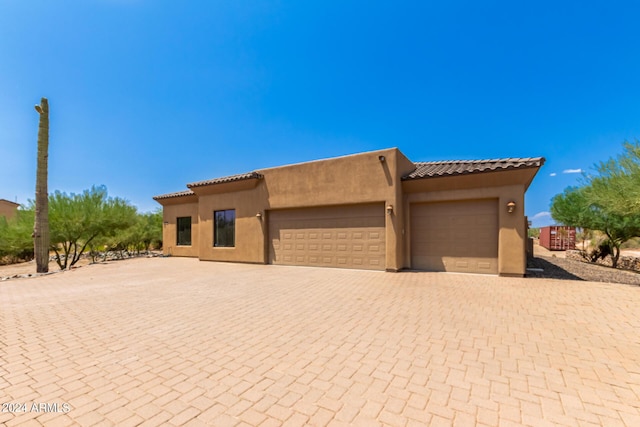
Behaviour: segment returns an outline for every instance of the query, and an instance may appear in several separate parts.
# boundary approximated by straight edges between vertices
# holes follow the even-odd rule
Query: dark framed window
[[[227,210],[214,211],[214,247],[235,247],[235,209]]]
[[[191,246],[191,217],[177,217],[177,246]]]

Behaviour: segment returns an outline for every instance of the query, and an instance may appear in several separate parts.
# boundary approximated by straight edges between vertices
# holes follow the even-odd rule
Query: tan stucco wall
[[[270,209],[309,206],[321,206],[351,203],[366,203],[394,199],[394,183],[399,183],[398,169],[395,161],[403,156],[397,149],[389,149],[305,163],[257,171],[264,174],[264,182],[269,190],[268,201]],[[378,156],[385,156],[385,161],[381,162]]]
[[[167,255],[191,257],[198,257],[199,247],[199,233],[198,202],[165,205],[163,209],[163,253]],[[192,217],[192,241],[190,246],[177,246],[177,217],[188,217]]]
[[[401,268],[403,247],[395,230],[403,228],[402,201],[400,177],[414,169],[414,165],[396,148],[268,169],[257,170],[264,178],[248,184],[228,183],[192,188],[199,198],[199,214],[200,218],[199,235],[200,248],[199,255],[201,260],[234,261],[256,263],[268,263],[268,218],[270,210],[278,209],[382,202],[393,207],[393,213],[386,216],[386,269],[397,270]],[[234,248],[213,248],[213,211],[236,208],[236,232]],[[380,161],[379,156],[384,156],[386,160]],[[261,214],[261,218],[256,217],[257,212]]]
[[[8,219],[15,217],[17,213],[17,209],[19,205],[5,200],[0,200],[0,217],[3,216],[7,218]]]
[[[395,154],[395,162],[396,166],[395,175],[395,185],[393,197],[389,202],[393,207],[393,212],[387,216],[386,227],[387,251],[386,255],[387,259],[387,263],[386,267],[387,271],[398,271],[404,267],[405,249],[404,240],[406,229],[406,217],[403,191],[401,177],[407,175],[415,169],[415,165],[398,150]]]
[[[499,222],[500,226],[499,245],[499,274],[505,276],[523,276],[526,272],[526,222],[524,218],[524,189],[517,186],[505,187],[499,199]],[[514,212],[508,213],[506,204],[513,200],[516,204]]]
[[[265,245],[264,211],[265,207],[264,184],[260,183],[256,188],[237,192],[224,193],[200,197],[199,213],[200,217],[200,260],[230,261],[256,263],[265,263],[264,249]],[[216,210],[236,209],[235,230],[235,247],[213,247],[213,215]],[[259,211],[263,217],[260,218],[256,216]]]

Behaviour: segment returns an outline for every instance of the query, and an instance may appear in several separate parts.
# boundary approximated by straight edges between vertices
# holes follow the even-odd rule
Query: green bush
[[[152,213],[138,213],[136,208],[124,199],[109,197],[104,186],[95,186],[79,194],[69,194],[57,191],[49,195],[49,219],[51,243],[51,251],[55,252],[57,262],[62,270],[77,263],[82,255],[89,250],[95,261],[96,253],[107,250],[126,251],[133,253],[162,247],[162,211],[158,210]],[[35,204],[31,201],[26,208],[18,210],[17,216],[10,220],[0,216],[0,263],[12,263],[33,259],[34,251],[33,233],[35,214]]]
[[[19,209],[15,217],[9,220],[4,217],[0,217],[0,264],[7,264],[25,261],[32,260],[34,256],[34,244],[32,236],[34,223],[34,211]]]

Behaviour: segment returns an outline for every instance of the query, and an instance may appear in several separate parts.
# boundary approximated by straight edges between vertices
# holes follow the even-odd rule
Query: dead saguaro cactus
[[[36,111],[40,114],[39,122],[37,146],[37,162],[35,203],[34,244],[34,252],[36,261],[37,273],[48,273],[50,237],[49,230],[48,207],[48,156],[49,134],[49,111],[48,100],[43,97],[40,104],[35,106]]]

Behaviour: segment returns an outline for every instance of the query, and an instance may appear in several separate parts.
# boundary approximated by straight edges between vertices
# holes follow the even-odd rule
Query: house
[[[0,217],[5,216],[8,220],[16,216],[18,207],[21,205],[4,199],[0,199]]]
[[[309,266],[320,266],[395,271],[404,269],[497,274],[504,276],[523,276],[526,269],[525,247],[527,222],[524,213],[524,194],[544,161],[542,157],[466,161],[412,162],[396,148],[253,171],[246,173],[187,184],[188,190],[154,197],[163,207],[164,253],[176,256],[197,257],[202,260]]]

